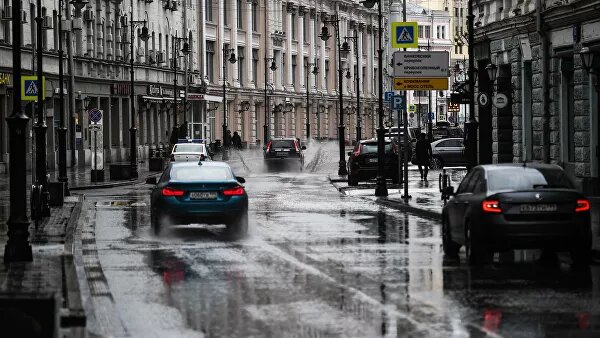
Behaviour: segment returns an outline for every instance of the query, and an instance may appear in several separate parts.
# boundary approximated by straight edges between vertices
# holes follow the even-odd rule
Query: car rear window
[[[271,146],[271,148],[294,148],[294,141],[292,140],[273,140]]]
[[[377,153],[377,143],[363,143],[362,146],[361,153]],[[391,143],[387,142],[386,141],[385,147],[385,151],[386,153],[390,153],[392,152],[392,148]]]
[[[487,180],[488,190],[492,192],[523,190],[527,190],[539,188],[562,188],[573,189],[573,184],[563,171],[559,169],[543,168],[513,167],[507,167],[501,169],[488,171]]]
[[[174,148],[174,152],[200,152],[200,153],[204,152],[204,144],[176,144]]]
[[[230,169],[225,167],[219,167],[199,166],[197,167],[188,166],[184,167],[173,167],[170,174],[170,179],[175,181],[182,182],[209,181],[218,181],[229,180],[233,179],[233,175]]]

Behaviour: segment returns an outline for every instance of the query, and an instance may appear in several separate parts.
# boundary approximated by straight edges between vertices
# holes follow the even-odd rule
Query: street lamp
[[[223,149],[222,157],[223,161],[228,159],[228,154],[227,152],[229,145],[226,141],[227,125],[227,110],[226,87],[226,71],[227,61],[233,64],[237,61],[234,48],[227,48],[223,45],[223,119],[222,130],[224,150]]]
[[[354,44],[354,51],[357,63],[355,69],[356,94],[357,102],[356,109],[358,113],[357,115],[356,136],[356,142],[359,143],[361,138],[361,128],[362,130],[361,124],[362,120],[360,116],[360,78],[358,64],[359,55],[358,40],[358,36],[344,36],[345,41],[342,45],[342,51],[346,53],[350,52],[350,48],[348,40],[351,40]]]
[[[184,115],[184,120],[185,128],[184,128],[185,135],[179,135],[180,130],[178,126],[177,121],[178,108],[177,101],[179,100],[180,96],[178,92],[177,79],[177,62],[179,55],[179,46],[182,41],[183,45],[181,51],[186,58],[191,52],[186,37],[177,37],[177,31],[176,35],[172,38],[173,54],[174,94],[174,107],[173,122],[174,120],[173,128],[173,132],[178,138],[181,136],[187,136],[186,111],[187,113],[186,100],[185,94],[183,99]],[[187,76],[185,79],[187,86]]]
[[[339,152],[340,161],[339,162],[338,175],[346,175],[348,174],[346,166],[345,153],[345,135],[344,137],[345,129],[343,115],[343,111],[342,72],[343,72],[341,58],[341,52],[339,28],[339,19],[337,15],[329,19],[322,20],[324,25],[321,31],[320,37],[323,41],[327,41],[331,36],[328,29],[327,24],[333,24],[335,28],[335,32],[337,45],[338,67],[338,87],[339,101],[338,106],[339,112],[338,116],[339,120],[338,130]]]
[[[135,27],[141,24],[143,27],[139,36],[145,43],[149,38],[148,29],[146,26],[147,20],[133,20],[133,14],[132,9],[130,13],[131,20],[129,24],[130,28],[130,39],[131,37],[130,46],[130,107],[131,105],[130,114],[130,162],[131,178],[138,178],[137,161],[137,144],[136,133],[137,131],[135,123],[135,110],[134,69],[134,61],[133,57],[134,53],[134,31]],[[133,0],[131,0],[131,9],[133,8]]]
[[[474,25],[473,0],[468,0],[468,49],[469,59],[468,64],[469,68],[468,75],[469,101],[469,119],[465,124],[465,137],[464,141],[465,147],[465,152],[467,160],[467,169],[469,170],[478,164],[477,143],[477,135],[478,123],[475,117],[475,83],[474,34]]]
[[[66,154],[67,134],[67,130],[65,122],[66,118],[64,108],[64,73],[63,66],[64,52],[62,46],[63,33],[62,26],[62,22],[63,0],[59,0],[59,7],[57,15],[58,17],[58,43],[59,69],[59,111],[60,125],[57,129],[58,139],[58,164],[59,170],[58,177],[58,181],[63,183],[68,192],[68,178],[66,172]]]
[[[272,71],[276,71],[277,67],[274,56],[273,58],[267,58],[265,55],[265,68],[264,89],[264,93],[265,97],[264,104],[264,119],[263,132],[264,136],[263,145],[266,146],[268,139],[269,135],[268,124],[269,117],[268,112],[269,103],[268,102],[268,74],[266,68],[268,62],[272,62],[269,68]],[[266,56],[266,50],[265,53]]]
[[[379,113],[379,127],[377,130],[378,158],[377,173],[375,195],[379,197],[387,196],[388,194],[384,173],[385,148],[383,118],[384,113],[383,102],[383,60],[382,37],[383,33],[382,22],[382,5],[381,0],[366,0],[361,2],[367,8],[373,8],[376,2],[378,5],[378,37],[379,41],[378,52],[378,77],[379,87],[378,91]]]
[[[21,105],[22,89],[20,85],[21,81],[22,62],[21,57],[21,37],[22,29],[21,25],[22,11],[21,0],[12,0],[12,34],[13,82],[14,86],[12,112],[6,119],[8,125],[10,158],[9,167],[9,178],[10,202],[9,215],[7,223],[8,229],[7,233],[8,239],[5,247],[4,258],[4,263],[32,261],[32,249],[28,241],[29,233],[29,220],[27,214],[27,198],[26,194],[27,186],[26,159],[26,144],[27,126],[30,118],[23,111]]]
[[[584,47],[579,51],[582,63],[583,66],[588,73],[594,77],[595,73],[593,66],[594,66],[594,55],[588,47]],[[596,91],[600,92],[600,82],[597,77],[597,75],[595,79],[594,86],[596,90]]]
[[[307,63],[306,66],[306,93],[307,97],[306,108],[306,134],[307,142],[310,138],[310,90],[309,85],[310,67],[313,67],[312,74],[316,75],[317,74],[319,73],[319,69],[316,62],[312,63]]]

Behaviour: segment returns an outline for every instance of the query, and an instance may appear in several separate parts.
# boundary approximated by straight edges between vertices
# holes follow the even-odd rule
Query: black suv
[[[304,166],[304,155],[303,150],[305,150],[306,146],[300,144],[299,140],[295,138],[273,138],[264,146],[264,161],[266,166],[269,170],[276,167],[293,168],[298,168],[302,170]]]
[[[355,147],[352,152],[348,152],[349,158],[347,163],[348,169],[348,185],[352,186],[356,186],[358,182],[376,178],[377,174],[378,159],[377,148],[377,139],[370,139],[368,140],[362,140]],[[398,166],[398,155],[396,142],[389,138],[385,138],[385,151],[384,174],[386,178],[391,178],[393,183],[399,183]]]

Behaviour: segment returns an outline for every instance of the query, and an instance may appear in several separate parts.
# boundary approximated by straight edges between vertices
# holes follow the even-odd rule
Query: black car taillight
[[[578,200],[577,201],[577,205],[575,210],[576,212],[580,212],[589,211],[590,209],[590,204],[588,200],[586,199],[580,199]]]
[[[500,208],[499,201],[495,200],[484,200],[482,203],[482,210],[487,213],[501,213],[502,209]]]
[[[272,142],[270,140],[267,144],[266,148],[266,152],[269,153],[270,151],[271,146]]]

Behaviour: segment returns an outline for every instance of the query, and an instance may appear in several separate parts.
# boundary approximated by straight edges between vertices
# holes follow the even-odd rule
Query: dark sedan
[[[482,165],[474,168],[465,176],[455,194],[451,186],[446,192],[453,196],[443,209],[442,218],[443,250],[448,255],[456,255],[463,244],[465,246],[467,259],[470,264],[474,264],[489,261],[493,253],[513,249],[530,249],[539,248],[555,251],[570,251],[572,259],[576,264],[589,262],[591,250],[590,203],[586,198],[574,189],[573,185],[562,169],[555,165],[526,163],[528,164],[510,164]]]
[[[357,144],[352,152],[348,152],[349,158],[347,162],[348,172],[348,185],[352,186],[356,186],[358,182],[376,178],[378,165],[377,139],[370,139],[368,140],[362,140]],[[391,178],[393,183],[399,183],[398,157],[397,146],[391,139],[386,138],[385,143],[384,168],[384,174],[386,178]]]
[[[303,150],[305,150],[307,146],[301,146],[299,140],[295,138],[273,138],[265,145],[264,152],[264,162],[268,170],[276,167],[283,168],[298,169],[302,170],[304,166],[304,155]]]
[[[226,233],[232,236],[241,237],[246,233],[248,225],[248,197],[244,188],[241,184],[245,182],[243,178],[235,176],[229,165],[223,162],[211,162],[199,161],[197,162],[175,162],[170,164],[156,183],[156,177],[147,178],[146,183],[151,184],[156,184],[151,194],[151,224],[154,231],[158,236],[164,226],[196,223],[223,224],[227,226]]]
[[[460,166],[466,166],[466,158],[464,152],[465,148],[463,138],[449,138],[436,141],[431,143],[432,152],[431,169],[441,169],[445,167]]]

